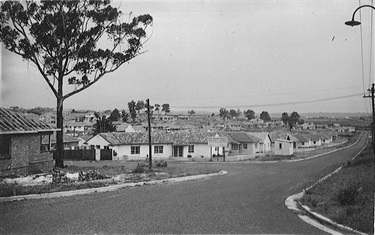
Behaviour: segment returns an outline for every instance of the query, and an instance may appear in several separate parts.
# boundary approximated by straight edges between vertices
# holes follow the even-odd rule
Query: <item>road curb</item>
[[[225,171],[221,171],[217,173],[206,174],[187,176],[174,178],[170,178],[161,180],[157,180],[141,182],[133,183],[127,183],[97,188],[92,188],[79,190],[58,192],[41,194],[37,194],[23,195],[7,197],[0,197],[0,203],[3,202],[19,201],[23,200],[42,199],[55,198],[73,196],[80,195],[84,195],[93,193],[114,191],[123,188],[129,188],[142,186],[147,185],[154,185],[158,184],[179,182],[188,181],[206,178],[216,176],[220,176],[225,175],[229,172]]]
[[[285,204],[287,208],[291,210],[298,215],[299,218],[312,225],[322,230],[331,234],[342,234],[341,232],[353,234],[358,234],[365,235],[367,234],[356,230],[344,225],[337,223],[326,217],[325,217],[318,213],[312,211],[308,206],[301,204],[299,200],[305,195],[306,191],[312,188],[318,184],[321,183],[327,179],[341,170],[343,166],[340,166],[339,168],[324,177],[320,179],[315,183],[301,192],[290,196],[285,200]],[[352,159],[354,159],[365,149],[368,144],[369,138],[367,138],[367,142],[365,145]],[[360,138],[353,144],[349,146],[345,147],[346,148],[352,146],[358,142]],[[337,230],[334,230],[326,226],[327,225]]]

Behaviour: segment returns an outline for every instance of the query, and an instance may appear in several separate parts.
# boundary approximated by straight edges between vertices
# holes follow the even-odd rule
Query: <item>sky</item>
[[[371,100],[363,98],[374,79],[374,71],[371,49],[371,32],[373,11],[369,8],[364,8],[356,13],[355,19],[362,22],[361,27],[348,27],[344,23],[350,19],[357,6],[371,3],[365,0],[359,1],[346,0],[336,1],[282,1],[260,0],[256,1],[230,0],[209,1],[197,0],[157,1],[133,0],[131,1],[114,1],[112,5],[120,7],[124,13],[132,12],[133,15],[150,14],[154,19],[151,38],[144,46],[145,53],[137,57],[114,72],[105,76],[97,83],[85,90],[65,100],[64,108],[102,110],[115,109],[127,109],[127,102],[150,99],[151,104],[169,103],[172,111],[186,111],[190,110],[218,112],[220,108],[245,110],[252,109],[258,114],[265,110],[271,113],[298,111],[298,113],[317,112],[358,112],[371,113]],[[38,107],[56,107],[56,98],[33,64],[26,61],[2,48],[1,53],[1,92],[0,107],[17,106],[27,108]]]

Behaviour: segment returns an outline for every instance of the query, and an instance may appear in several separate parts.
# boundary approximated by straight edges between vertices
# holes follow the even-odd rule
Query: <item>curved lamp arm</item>
[[[374,11],[375,9],[375,7],[371,5],[363,5],[359,7],[353,12],[352,19],[353,20],[345,22],[346,25],[354,27],[352,26],[356,26],[361,24],[361,22],[357,21],[354,20],[355,15],[358,10],[364,7],[369,7],[373,9]]]

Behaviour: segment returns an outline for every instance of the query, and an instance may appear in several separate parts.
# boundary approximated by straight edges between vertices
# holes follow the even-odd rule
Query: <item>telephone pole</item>
[[[151,171],[152,165],[152,144],[151,131],[150,114],[150,104],[149,99],[146,100],[147,104],[147,109],[148,125],[149,142],[149,168]]]
[[[371,126],[372,140],[374,155],[375,153],[375,106],[374,97],[375,89],[375,85],[373,82],[371,89],[367,89],[372,93],[369,95],[364,95],[364,98],[371,98],[372,100],[372,116],[373,120]]]

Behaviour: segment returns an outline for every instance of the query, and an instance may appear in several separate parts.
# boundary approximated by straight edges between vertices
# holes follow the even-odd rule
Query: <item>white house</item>
[[[67,122],[65,123],[64,132],[71,134],[72,134],[75,136],[84,135],[88,133],[93,127],[94,123],[92,122],[78,122],[72,121],[74,122]]]
[[[227,137],[228,139],[228,144],[227,148],[231,156],[232,155],[247,155],[255,157],[256,153],[260,153],[260,148],[259,150],[261,140],[254,136],[250,135],[249,135],[245,132],[220,132],[217,134],[221,137]]]
[[[210,159],[210,150],[207,144],[207,139],[208,133],[198,132],[174,132],[170,133],[160,132],[152,132],[152,141],[151,147],[153,159],[178,158],[200,158]],[[100,133],[87,141],[87,144],[96,148],[105,149],[110,149],[114,150],[114,160],[121,160],[125,159],[134,160],[143,160],[149,157],[149,152],[148,133],[140,133],[112,132],[110,133]]]
[[[271,151],[271,138],[268,132],[246,132],[246,134],[253,136],[259,139],[260,139],[259,144],[259,149],[260,153],[266,153]]]
[[[304,123],[301,125],[301,129],[304,130],[311,130],[316,128],[316,126],[312,123]]]
[[[283,139],[279,139],[275,140],[275,147],[274,149],[275,155],[288,156],[294,155],[293,154],[293,145],[292,141],[287,140]]]

